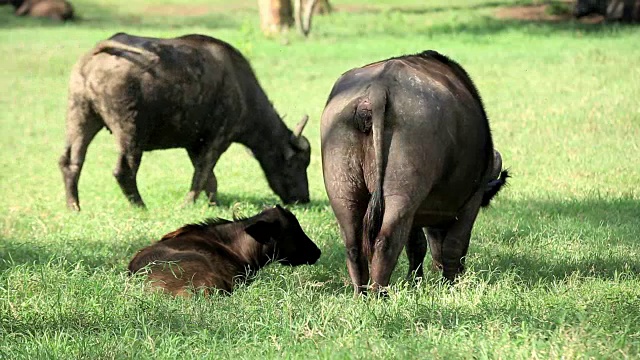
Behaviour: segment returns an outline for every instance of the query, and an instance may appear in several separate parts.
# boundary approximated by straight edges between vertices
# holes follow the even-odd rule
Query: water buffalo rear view
[[[220,219],[211,219],[201,223],[186,225],[177,230],[163,236],[160,241],[139,251],[129,263],[129,272],[133,274],[148,266],[148,280],[155,286],[177,296],[188,296],[189,286],[207,292],[211,289],[218,289],[231,293],[236,281],[243,280],[252,275],[270,262],[278,262],[284,265],[296,266],[306,264],[314,264],[320,257],[321,251],[302,229],[296,217],[290,211],[279,206],[276,206],[250,218],[231,221]]]
[[[59,162],[65,186],[67,207],[79,210],[78,182],[88,146],[100,129],[106,127],[114,136],[119,152],[114,175],[127,199],[134,205],[145,206],[137,187],[136,176],[144,151],[175,148],[185,148],[194,167],[193,181],[184,202],[193,202],[204,189],[211,203],[216,202],[217,182],[212,170],[219,158],[232,142],[238,142],[250,148],[264,171],[271,189],[286,203],[309,201],[308,181],[306,171],[310,161],[310,143],[301,134],[308,119],[304,117],[293,132],[287,128],[260,85],[249,63],[239,51],[225,42],[205,35],[187,35],[170,39],[148,38],[119,33],[100,43],[76,63],[71,73],[66,126],[66,146]]]
[[[472,228],[480,207],[486,205],[505,183],[508,175],[502,168],[501,156],[494,148],[487,117],[480,97],[469,76],[457,63],[434,51],[426,51],[416,55],[398,57],[350,70],[342,75],[334,85],[322,116],[321,135],[323,172],[326,189],[347,249],[347,265],[356,294],[365,291],[370,280],[373,291],[387,286],[401,250],[405,247],[409,261],[409,277],[422,276],[422,265],[427,249],[427,240],[422,228],[426,228],[434,268],[443,270],[444,277],[452,282],[463,270]]]

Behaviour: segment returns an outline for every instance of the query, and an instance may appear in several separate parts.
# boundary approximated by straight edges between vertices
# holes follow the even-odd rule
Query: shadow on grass
[[[241,204],[248,204],[260,208],[271,206],[278,204],[283,205],[282,201],[275,194],[265,197],[255,196],[244,194],[238,194],[218,193],[218,206],[232,208],[234,204],[238,203]],[[310,203],[302,204],[297,204],[287,205],[294,209],[321,209],[329,206],[329,201],[326,199],[311,199]]]
[[[533,200],[511,201],[504,199],[488,211],[495,212],[497,230],[491,239],[473,238],[471,253],[475,253],[474,263],[468,263],[482,278],[486,272],[490,282],[498,281],[501,275],[515,271],[524,283],[550,283],[575,273],[603,279],[614,279],[622,272],[640,273],[640,264],[624,252],[624,247],[632,248],[636,245],[640,214],[640,200],[629,197],[613,199],[594,198],[582,201]],[[21,264],[45,264],[55,259],[63,258],[72,264],[79,262],[90,268],[120,268],[124,271],[129,260],[138,249],[152,242],[152,238],[137,238],[121,242],[84,242],[80,239],[70,239],[57,248],[34,245],[23,239],[15,239],[7,236],[0,238],[0,271]],[[340,279],[346,277],[345,252],[340,236],[325,242],[321,259],[322,270],[317,272],[314,281],[329,283],[322,289],[332,293],[344,293],[344,285]],[[541,254],[541,242],[556,238],[573,238],[581,236],[585,230],[587,234],[582,241],[575,240],[570,243],[573,252],[585,255],[576,257],[570,253],[534,255]],[[621,248],[608,254],[593,254],[593,248],[608,248],[588,232],[606,231],[607,237],[616,241],[610,245]],[[327,200],[316,200],[308,204],[295,206],[294,211],[307,208],[322,211],[330,211]],[[237,200],[248,202],[256,206],[273,205],[267,199],[245,196]],[[398,266],[393,277],[394,281],[405,276],[406,266]],[[517,221],[522,231],[515,231],[513,221]],[[425,263],[429,264],[431,258],[428,254]],[[513,217],[510,221],[505,214]],[[402,261],[407,262],[402,254]]]
[[[110,241],[106,242],[86,241],[80,238],[73,237],[61,242],[55,241],[60,245],[54,248],[38,244],[29,243],[28,240],[5,237],[0,237],[0,271],[19,264],[46,264],[56,259],[64,259],[71,264],[82,262],[87,268],[120,268],[125,272],[127,263],[134,255],[136,251],[159,239],[150,236],[146,237],[135,238],[124,242],[116,242]],[[231,219],[234,211],[233,204],[249,205],[252,209],[243,209],[246,213],[241,212],[239,216],[251,216],[256,214],[255,208],[260,209],[282,203],[278,197],[274,195],[265,197],[221,193],[219,197],[220,201],[218,207],[223,209],[223,214],[219,216],[226,219]],[[322,211],[328,209],[328,200],[314,200],[306,204],[296,204],[288,206],[294,213],[307,210],[314,211]],[[198,222],[204,218],[196,218],[191,222]],[[200,199],[204,202],[204,196]]]
[[[124,273],[126,266],[137,250],[151,242],[152,238],[140,238],[124,243],[102,243],[94,241],[86,241],[76,238],[69,239],[63,246],[54,248],[21,240],[2,237],[0,241],[0,271],[22,264],[44,265],[60,259],[64,260],[71,266],[80,262],[86,267],[91,269],[108,268],[121,268]]]
[[[640,230],[640,200],[628,197],[614,199],[591,199],[583,201],[573,200],[564,201],[544,200],[510,201],[506,198],[488,210],[483,210],[498,223],[496,232],[486,239],[472,235],[470,255],[475,259],[466,263],[482,278],[491,284],[514,272],[524,284],[549,283],[567,278],[573,274],[609,280],[616,279],[622,272],[640,274],[640,263],[626,253],[624,248],[637,248],[637,234]],[[323,258],[319,262],[327,268],[317,274],[315,281],[328,283],[323,289],[330,293],[344,293],[344,285],[334,278],[346,276],[346,255],[343,243],[339,238],[334,241],[328,242],[323,250]],[[567,244],[567,252],[559,254],[551,253],[540,256],[540,242],[548,238],[570,239],[599,230],[608,234],[609,238],[616,240],[610,247],[620,247],[608,254],[594,254],[593,248],[603,249],[602,240],[588,234],[583,242],[573,240]],[[404,252],[401,256],[392,277],[391,285],[404,278],[408,269]],[[430,267],[431,258],[428,251],[425,260],[426,269]],[[521,229],[514,232],[513,221],[517,221]],[[440,278],[440,273],[429,273],[427,277]],[[508,220],[501,212],[512,215],[514,219]],[[573,252],[584,256],[572,256]]]
[[[622,272],[640,273],[640,263],[633,258],[624,250],[637,248],[637,234],[640,229],[640,200],[628,196],[615,199],[600,199],[594,198],[586,200],[550,201],[536,200],[513,202],[504,202],[510,212],[516,215],[517,224],[507,225],[490,239],[475,238],[471,241],[479,243],[477,262],[472,265],[476,271],[489,273],[495,270],[501,273],[515,271],[520,279],[527,283],[535,283],[541,281],[546,283],[565,278],[573,274],[606,279],[613,279]],[[572,239],[563,251],[557,252],[559,239]],[[546,247],[554,249],[548,253],[540,250]],[[606,236],[606,240],[598,238],[598,234]],[[489,210],[499,212],[498,208]]]

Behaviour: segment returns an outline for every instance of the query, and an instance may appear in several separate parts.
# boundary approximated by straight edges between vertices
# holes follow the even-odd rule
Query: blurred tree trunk
[[[294,0],[294,12],[295,22],[300,32],[306,37],[309,33],[311,29],[311,20],[313,16],[315,8],[316,8],[320,0]]]
[[[271,35],[279,33],[285,28],[288,28],[292,26],[294,22],[291,1],[289,0],[258,0],[259,6],[259,11],[261,22],[261,28],[265,35]]]
[[[331,12],[332,12],[332,7],[328,0],[318,0],[318,1],[315,7],[314,14],[327,14]]]
[[[261,28],[264,34],[268,36],[280,33],[284,29],[291,27],[294,23],[297,24],[299,30],[304,36],[308,36],[311,28],[311,20],[314,13],[327,13],[331,11],[331,7],[328,0],[294,0],[293,6],[290,0],[258,0],[261,23]]]

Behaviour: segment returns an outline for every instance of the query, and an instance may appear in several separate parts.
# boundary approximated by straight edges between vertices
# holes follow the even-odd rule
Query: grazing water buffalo
[[[49,18],[55,20],[64,21],[74,19],[74,13],[72,5],[68,2],[63,0],[10,0],[9,2],[15,9],[15,14],[21,16],[25,16]]]
[[[427,241],[422,228],[426,226],[434,268],[442,269],[444,277],[451,281],[463,270],[463,259],[467,252],[472,228],[480,207],[487,204],[505,183],[508,176],[506,171],[501,173],[502,161],[499,153],[494,150],[488,121],[479,95],[469,76],[457,63],[434,51],[426,51],[417,55],[397,57],[348,71],[339,78],[332,89],[322,116],[321,133],[323,170],[325,186],[347,250],[347,265],[356,293],[364,292],[370,279],[372,291],[387,286],[402,248],[406,245],[410,268],[409,276],[423,276],[422,263],[427,251]]]
[[[66,147],[59,163],[65,184],[67,207],[79,210],[78,182],[88,145],[101,128],[106,127],[114,136],[120,152],[114,175],[127,199],[136,206],[145,206],[137,188],[136,175],[144,152],[158,149],[185,148],[195,169],[191,186],[185,202],[194,202],[203,189],[207,191],[210,203],[216,202],[217,182],[212,170],[219,158],[232,142],[238,142],[250,148],[264,170],[270,187],[286,203],[309,201],[308,184],[306,169],[310,160],[310,143],[301,134],[308,118],[304,117],[293,132],[287,128],[262,89],[249,63],[239,51],[223,41],[203,35],[187,35],[169,39],[148,38],[119,33],[103,41],[76,63],[71,73],[66,128]]]
[[[253,217],[231,221],[220,219],[211,219],[202,223],[186,225],[162,237],[160,241],[139,251],[129,263],[129,272],[133,274],[148,266],[148,280],[155,286],[177,296],[188,296],[188,287],[201,288],[207,293],[209,288],[215,288],[232,293],[235,280],[244,280],[272,261],[287,265],[296,266],[306,264],[314,264],[320,257],[321,251],[303,231],[295,216],[289,211],[277,205]]]
[[[574,10],[574,16],[578,18],[594,14],[602,15],[609,20],[620,20],[626,22],[640,21],[640,0],[577,0]]]

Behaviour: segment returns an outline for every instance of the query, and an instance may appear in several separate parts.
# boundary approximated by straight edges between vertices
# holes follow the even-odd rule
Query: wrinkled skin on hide
[[[428,240],[434,269],[442,270],[445,278],[451,281],[463,271],[472,228],[481,205],[486,205],[504,183],[508,175],[504,171],[500,178],[501,158],[498,152],[494,152],[488,121],[479,96],[469,77],[460,66],[434,51],[395,58],[351,70],[342,75],[333,87],[322,116],[321,133],[324,181],[331,205],[338,221],[347,252],[347,265],[356,295],[371,287],[374,291],[386,287],[401,251],[405,246],[410,266],[408,278],[421,277]]]

